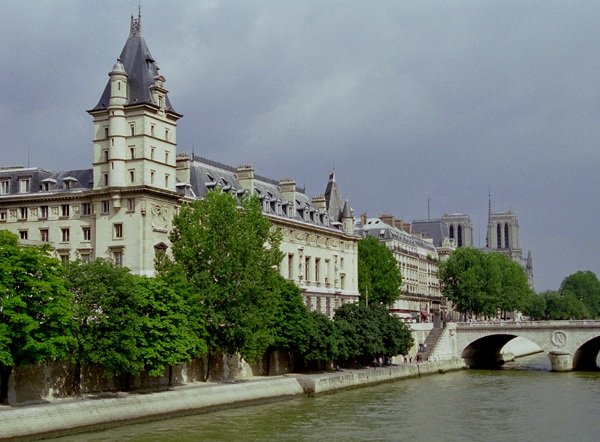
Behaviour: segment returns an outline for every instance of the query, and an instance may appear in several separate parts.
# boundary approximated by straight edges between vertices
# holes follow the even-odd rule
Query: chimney
[[[295,193],[296,195],[296,184],[294,178],[289,178],[279,181],[279,188],[283,199],[291,204],[293,209],[295,210],[296,204]]]
[[[243,189],[247,190],[249,195],[255,195],[254,188],[254,170],[252,166],[248,164],[246,165],[238,166],[236,170],[237,178],[240,185]]]
[[[185,183],[190,183],[190,170],[191,164],[190,159],[187,153],[178,153],[176,156],[176,176],[178,181]]]
[[[320,196],[313,197],[312,200],[312,204],[321,212],[327,211],[326,210],[326,200],[324,195],[318,195]]]

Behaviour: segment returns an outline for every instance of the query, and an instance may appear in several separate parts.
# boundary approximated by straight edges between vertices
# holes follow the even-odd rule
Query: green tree
[[[546,291],[541,294],[544,298],[546,302],[546,318],[550,320],[557,320],[580,319],[582,315],[582,304],[572,293],[566,292],[550,291]]]
[[[272,325],[273,340],[268,349],[267,360],[270,361],[270,352],[275,351],[281,351],[289,353],[293,355],[297,358],[308,353],[309,351],[310,340],[314,325],[313,320],[306,306],[303,301],[300,289],[294,283],[287,281],[278,274],[272,289],[278,293],[278,301],[276,307]]]
[[[402,282],[402,276],[397,262],[392,253],[386,246],[382,244],[375,238],[367,238],[360,241],[358,245],[358,282],[361,302],[365,305],[368,295],[368,304],[373,305],[382,304],[388,306],[398,299]]]
[[[474,248],[458,248],[448,260],[440,264],[440,279],[444,295],[453,302],[457,311],[474,315],[495,316],[500,312],[504,315],[508,312],[524,309],[531,292],[524,270],[519,264],[498,253],[486,253]]]
[[[338,308],[335,313],[334,321],[340,332],[340,359],[348,359],[357,358],[361,360],[384,354],[385,346],[384,348],[383,335],[380,328],[379,317],[373,313],[378,306],[374,306],[368,307],[362,304],[356,303],[348,303]]]
[[[374,313],[379,323],[379,327],[383,342],[383,349],[382,354],[390,356],[402,355],[406,355],[414,344],[414,340],[410,330],[406,324],[398,317],[385,308],[374,308]]]
[[[143,366],[150,376],[159,376],[165,373],[165,368],[169,366],[169,384],[172,384],[172,366],[187,362],[206,352],[206,343],[203,335],[198,333],[191,320],[191,309],[185,300],[169,282],[159,277],[151,278],[136,276],[136,287],[140,292],[139,298],[140,302],[138,314],[140,319],[139,332],[141,355]]]
[[[466,247],[455,250],[448,260],[440,263],[440,280],[442,287],[442,291],[447,298],[453,302],[456,310],[461,313],[478,314],[489,313],[499,282],[496,276],[490,274],[489,267],[487,271],[483,252],[473,248]]]
[[[198,200],[189,205],[184,205],[173,221],[174,227],[170,235],[175,262],[172,267],[179,267],[194,290],[207,332],[207,342],[210,355],[220,351],[230,354],[238,354],[248,360],[255,360],[262,355],[273,339],[271,325],[277,302],[276,294],[271,290],[277,275],[276,267],[283,257],[279,249],[281,238],[280,232],[273,230],[269,221],[263,214],[260,201],[255,197],[243,197],[240,208],[235,196],[216,190],[208,193],[202,201]]]
[[[582,315],[587,314],[588,318],[600,318],[600,282],[595,273],[588,271],[579,271],[568,276],[562,281],[560,291],[571,294],[583,304],[581,307]]]
[[[310,316],[312,320],[312,324],[308,348],[303,357],[308,361],[319,361],[322,368],[324,362],[332,361],[336,359],[338,355],[339,336],[334,322],[326,315],[319,312],[310,312]]]
[[[167,367],[188,361],[205,350],[205,345],[200,335],[189,325],[190,308],[178,291],[173,281],[132,275],[127,268],[119,267],[111,260],[100,258],[88,263],[74,261],[67,264],[65,278],[67,287],[74,297],[74,316],[77,326],[74,333],[77,343],[72,355],[75,366],[73,382],[73,394],[79,394],[82,363],[98,364],[106,374],[123,375],[126,381],[125,388],[129,388],[128,381],[130,376],[145,370],[152,376],[162,375]]]
[[[346,304],[336,310],[334,322],[338,330],[339,342],[338,359],[348,361],[354,359],[364,362],[366,357],[370,359],[376,356],[406,354],[413,345],[413,340],[410,330],[398,317],[394,315],[384,305],[366,306],[355,303],[353,304]]]
[[[0,230],[0,370],[2,378],[0,389],[0,403],[7,403],[8,381],[13,367],[57,360],[65,357],[73,344],[72,327],[71,296],[64,286],[62,275],[63,269],[60,262],[49,255],[49,247],[19,247],[17,236],[9,232]]]
[[[546,319],[546,299],[541,295],[531,291],[527,298],[526,304],[523,309],[522,312],[524,315],[529,317],[533,320],[539,320]]]
[[[74,298],[74,318],[77,326],[75,334],[77,345],[73,354],[75,366],[73,389],[75,394],[79,393],[81,366],[86,363],[98,364],[106,374],[125,375],[127,383],[129,374],[136,374],[143,370],[142,352],[139,344],[140,332],[139,308],[142,303],[142,295],[136,285],[135,277],[126,268],[117,266],[112,260],[99,258],[86,264],[79,261],[69,262],[66,267],[66,286]]]

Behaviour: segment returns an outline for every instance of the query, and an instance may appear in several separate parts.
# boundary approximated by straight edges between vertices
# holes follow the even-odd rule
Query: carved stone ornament
[[[168,208],[157,205],[152,205],[152,228],[157,231],[167,231],[168,217]]]
[[[59,210],[58,206],[53,206],[52,208],[51,206],[51,211],[52,215],[57,216],[58,216]]]
[[[565,332],[561,330],[558,330],[553,332],[551,337],[551,341],[553,345],[560,348],[564,347],[567,343],[567,339],[568,339],[566,332]]]
[[[38,208],[31,208],[30,211],[31,215],[34,217],[38,217]]]
[[[17,210],[15,209],[10,209],[9,214],[10,212],[10,218],[16,218],[17,216]]]

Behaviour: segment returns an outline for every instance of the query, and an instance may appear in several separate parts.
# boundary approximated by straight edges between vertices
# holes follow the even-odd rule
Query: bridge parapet
[[[456,344],[457,356],[463,357],[468,366],[486,365],[491,366],[501,364],[502,360],[500,350],[504,345],[515,337],[522,337],[536,344],[548,355],[554,371],[569,371],[573,369],[597,369],[596,358],[600,350],[600,321],[592,320],[565,320],[561,321],[519,321],[471,322],[456,324]]]

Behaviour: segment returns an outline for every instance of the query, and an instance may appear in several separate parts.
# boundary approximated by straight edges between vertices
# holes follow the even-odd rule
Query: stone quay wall
[[[69,399],[59,399],[50,403],[17,407],[0,407],[0,439],[6,439],[57,434],[102,426],[118,425],[128,421],[148,420],[161,416],[190,414],[202,410],[287,399],[304,394],[316,394],[386,382],[461,369],[466,368],[461,360],[454,360],[406,364],[377,368],[367,368],[330,373],[308,374],[293,374],[269,377],[257,377],[243,380],[214,383],[198,383],[176,387],[171,390],[151,393],[116,393],[89,398]]]

